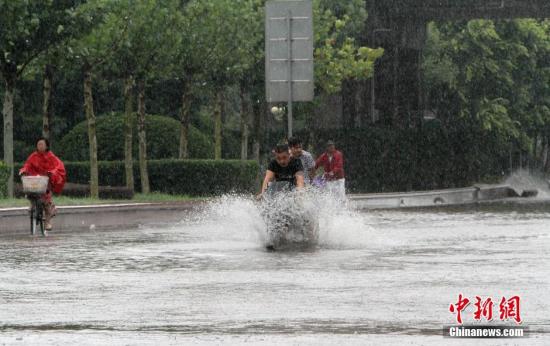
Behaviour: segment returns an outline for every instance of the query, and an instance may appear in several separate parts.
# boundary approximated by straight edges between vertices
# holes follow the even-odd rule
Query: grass
[[[165,202],[175,202],[197,200],[205,199],[200,197],[193,197],[185,195],[173,195],[158,193],[153,193],[145,194],[139,193],[134,195],[134,198],[129,200],[125,200],[82,198],[78,198],[62,196],[53,196],[54,203],[58,206],[86,205],[99,204],[142,203],[149,203],[154,202],[158,203]],[[19,207],[23,207],[28,205],[28,201],[24,198],[14,198],[12,199],[0,198],[0,208]]]

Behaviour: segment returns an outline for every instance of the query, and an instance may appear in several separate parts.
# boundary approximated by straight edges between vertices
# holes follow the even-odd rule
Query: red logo
[[[478,321],[482,319],[482,317],[486,319],[487,321],[491,321],[493,316],[493,305],[492,298],[488,298],[484,301],[482,302],[481,298],[478,296],[476,296],[476,303],[473,305],[477,308],[476,309],[474,313],[474,319]]]
[[[520,296],[513,296],[507,300],[503,296],[499,305],[500,313],[500,320],[506,320],[512,317],[518,324],[522,322],[520,315]]]
[[[514,319],[518,325],[522,322],[520,311],[520,297],[516,295],[508,299],[502,297],[499,304],[499,317],[502,321],[510,319]],[[484,299],[476,295],[474,305],[475,309],[473,316],[474,320],[479,321],[483,320],[490,321],[493,319],[493,308],[494,304],[491,296]],[[459,293],[457,302],[450,304],[449,309],[451,313],[456,314],[456,319],[459,324],[462,324],[462,314],[470,304],[470,300]]]
[[[454,313],[456,310],[457,318],[457,323],[462,324],[461,312],[468,306],[470,302],[468,298],[463,298],[461,293],[460,295],[459,293],[458,302],[455,304],[451,304],[449,308],[450,312]]]

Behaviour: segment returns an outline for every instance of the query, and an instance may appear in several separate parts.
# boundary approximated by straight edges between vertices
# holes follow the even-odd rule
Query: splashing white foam
[[[327,193],[316,190],[308,190],[300,194],[297,200],[295,194],[281,195],[278,200],[268,206],[279,211],[283,210],[289,213],[303,213],[315,218],[318,223],[318,246],[326,248],[352,248],[365,247],[369,242],[370,226],[366,224],[367,215],[354,210],[348,201],[341,201]],[[265,245],[267,240],[266,205],[255,200],[252,196],[227,194],[209,202],[202,211],[185,220],[186,224],[192,223],[201,229],[202,233],[209,233],[213,239],[226,240],[253,242],[259,245]],[[291,204],[299,201],[300,206],[296,208]],[[300,215],[294,214],[293,218]]]
[[[513,188],[520,194],[526,190],[538,190],[537,198],[550,198],[550,182],[548,181],[542,176],[531,173],[525,169],[521,169],[516,171],[506,178],[504,183],[509,185]]]

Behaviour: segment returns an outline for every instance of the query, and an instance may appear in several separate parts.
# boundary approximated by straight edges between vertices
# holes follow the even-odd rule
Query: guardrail
[[[471,203],[481,201],[501,199],[520,196],[513,188],[508,185],[479,185],[465,188],[399,193],[350,194],[348,196],[358,209],[385,209],[415,207],[423,207],[443,205],[455,205]]]
[[[134,228],[144,224],[163,223],[172,223],[181,221],[186,213],[197,209],[205,202],[201,201],[188,201],[186,202],[160,203],[136,203],[76,206],[57,206],[57,215],[53,220],[54,232],[58,231],[95,229]],[[29,216],[27,206],[17,208],[6,208],[0,209],[0,234],[8,234],[25,232],[29,230]]]

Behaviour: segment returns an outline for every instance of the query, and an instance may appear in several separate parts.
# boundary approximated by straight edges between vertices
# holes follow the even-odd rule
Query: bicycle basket
[[[45,176],[22,176],[23,192],[26,193],[44,194],[47,190],[48,186],[49,178]]]

